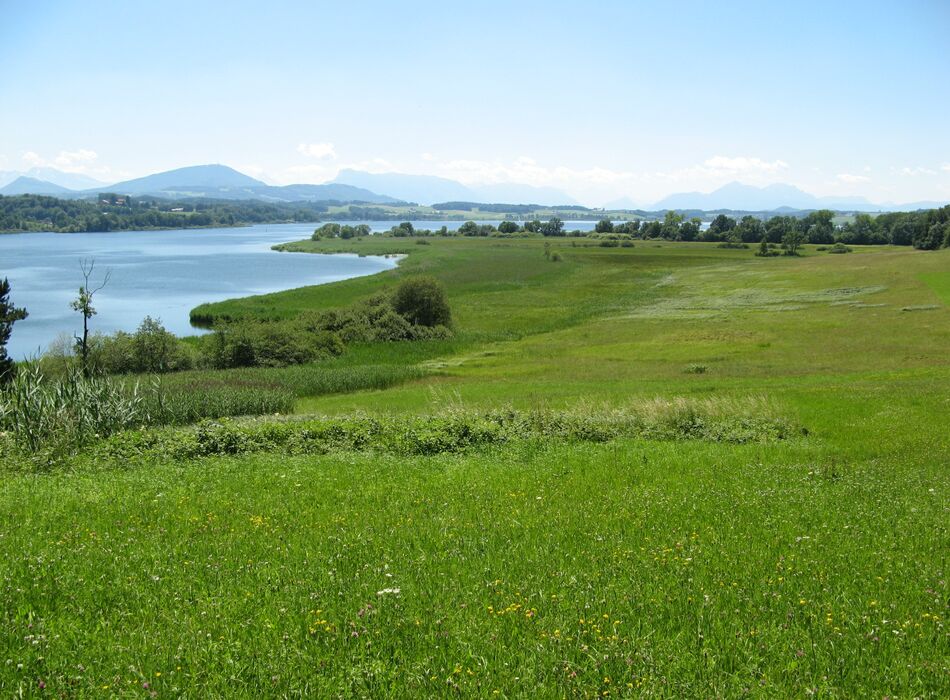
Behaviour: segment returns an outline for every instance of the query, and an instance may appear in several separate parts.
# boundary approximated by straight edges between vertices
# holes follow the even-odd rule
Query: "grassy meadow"
[[[254,387],[283,392],[295,415],[119,434],[47,471],[6,463],[0,500],[0,697],[843,697],[950,697],[950,570],[950,252],[855,246],[852,254],[756,258],[753,249],[721,249],[714,244],[638,241],[634,248],[605,248],[584,240],[379,238],[291,243],[290,251],[405,255],[399,268],[370,277],[207,305],[195,312],[210,318],[288,318],[302,311],[347,306],[418,272],[433,275],[446,286],[456,328],[453,339],[359,345],[318,364],[287,368],[190,372],[167,379],[180,385]],[[493,437],[486,425],[497,415],[539,415],[555,427]],[[665,421],[671,430],[595,430],[602,415],[634,416],[639,426]],[[743,426],[780,423],[796,429],[735,435],[710,428],[732,418]],[[346,433],[374,420],[384,425],[365,441]],[[212,446],[201,452],[164,449],[178,440]]]

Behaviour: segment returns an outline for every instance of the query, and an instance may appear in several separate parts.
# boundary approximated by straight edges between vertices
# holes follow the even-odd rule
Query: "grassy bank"
[[[947,574],[950,442],[950,313],[944,292],[950,252],[856,247],[853,254],[764,259],[713,245],[637,242],[636,247],[607,249],[553,242],[559,263],[544,256],[544,241],[433,239],[430,245],[372,240],[295,243],[301,250],[409,254],[397,269],[371,277],[205,306],[201,313],[276,318],[354,303],[417,271],[437,276],[445,284],[458,329],[453,340],[360,345],[325,363],[287,369],[181,375],[175,382],[266,382],[292,392],[306,434],[314,448],[300,449],[300,434],[262,422],[182,429],[199,449],[164,449],[159,441],[114,437],[125,451],[101,443],[61,470],[41,475],[7,473],[0,497],[0,657],[0,694],[85,696],[332,697],[690,697],[703,696],[946,697],[950,691]],[[794,434],[739,444],[705,433],[613,431],[594,440],[567,434],[488,437],[451,423],[451,416],[500,412],[584,415],[649,404],[717,406],[716,421],[746,416],[796,426]],[[357,413],[390,427],[368,443],[340,438]]]

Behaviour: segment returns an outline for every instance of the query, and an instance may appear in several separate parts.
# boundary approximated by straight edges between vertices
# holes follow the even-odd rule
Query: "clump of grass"
[[[149,407],[139,383],[124,384],[99,376],[85,377],[78,367],[73,367],[57,380],[47,380],[38,366],[27,364],[20,367],[12,381],[0,391],[0,430],[14,449],[40,462],[50,463],[97,439],[132,426],[150,421]]]
[[[829,254],[842,254],[851,253],[853,249],[841,242],[838,242],[826,249]]]
[[[292,412],[295,399],[293,393],[280,387],[258,386],[234,386],[223,383],[203,382],[188,386],[171,386],[157,385],[157,390],[146,395],[144,402],[151,425],[176,425],[192,423],[208,418],[273,414],[284,414]]]
[[[701,364],[689,364],[684,370],[685,373],[690,374],[705,374],[708,369],[707,365]]]
[[[371,451],[399,455],[435,455],[528,441],[604,442],[620,438],[655,440],[703,440],[738,444],[774,442],[805,433],[790,421],[777,415],[773,407],[758,399],[741,401],[670,399],[655,399],[617,408],[582,405],[572,410],[546,410],[518,411],[507,407],[480,412],[457,405],[443,407],[437,415],[373,416],[363,413],[341,416],[283,420],[229,421],[206,421],[189,430],[165,431],[139,431],[115,436],[102,447],[105,456],[124,460],[136,455],[179,459],[276,451],[292,454],[323,454],[333,451]]]

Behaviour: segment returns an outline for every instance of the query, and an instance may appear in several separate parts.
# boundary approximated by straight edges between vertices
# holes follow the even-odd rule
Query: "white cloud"
[[[870,177],[862,175],[858,175],[846,173],[842,173],[837,175],[837,179],[843,182],[851,184],[867,182],[870,180]]]
[[[67,172],[73,169],[83,168],[94,162],[98,159],[98,154],[92,150],[86,149],[80,149],[76,151],[61,151],[56,157],[53,162],[56,167]]]
[[[47,161],[34,151],[27,151],[22,154],[21,158],[29,167],[41,167],[47,165]]]
[[[950,163],[946,163],[941,166],[941,170],[945,171],[950,172]]]
[[[65,173],[80,174],[104,180],[113,180],[118,177],[123,177],[129,175],[125,171],[117,170],[98,164],[98,153],[89,149],[81,148],[74,151],[61,150],[54,158],[47,158],[33,151],[27,151],[21,154],[21,161],[29,168],[52,168]]]
[[[781,160],[767,161],[754,157],[737,157],[715,156],[704,161],[703,165],[712,171],[719,171],[736,173],[757,172],[771,173],[788,168],[788,164]]]
[[[300,143],[297,148],[298,152],[306,156],[323,160],[335,160],[337,157],[333,143],[324,142],[318,143]]]
[[[937,172],[929,168],[921,166],[917,166],[913,167],[904,167],[899,169],[898,173],[904,176],[933,175],[937,175]]]

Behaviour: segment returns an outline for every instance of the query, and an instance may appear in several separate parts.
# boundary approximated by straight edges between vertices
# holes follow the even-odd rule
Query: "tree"
[[[787,216],[776,216],[769,219],[766,223],[766,233],[769,243],[779,244],[787,232],[796,226],[795,220]]]
[[[479,229],[478,225],[473,221],[465,221],[458,229],[458,234],[464,236],[477,236]]]
[[[83,317],[83,334],[81,338],[76,335],[76,340],[80,355],[83,373],[87,378],[91,373],[89,335],[89,319],[98,313],[92,304],[94,295],[108,284],[111,272],[107,271],[101,284],[93,290],[90,286],[90,278],[94,270],[95,260],[82,260],[79,265],[85,282],[80,286],[77,298],[71,302],[70,307],[74,310],[81,313]]]
[[[804,242],[805,236],[798,228],[791,228],[783,237],[782,242],[782,246],[785,250],[786,255],[798,255],[798,252]]]
[[[447,327],[451,325],[451,313],[442,284],[432,276],[415,276],[407,279],[400,283],[394,294],[392,303],[393,309],[411,323],[418,325],[431,327],[441,325]]]
[[[662,238],[669,240],[675,240],[679,237],[680,227],[685,217],[672,210],[668,210],[665,215],[662,227]]]
[[[769,257],[771,253],[768,246],[768,239],[766,235],[763,235],[756,256],[763,257]]]
[[[13,306],[10,296],[11,288],[8,279],[4,278],[0,283],[0,385],[12,378],[15,370],[15,365],[12,359],[8,357],[6,347],[12,332],[12,327],[15,322],[27,318],[28,314],[25,309]]]
[[[935,250],[939,248],[943,245],[945,237],[945,225],[950,232],[950,226],[938,223],[937,222],[915,235],[913,239],[913,246],[918,249],[929,250]]]
[[[509,234],[518,233],[519,227],[517,223],[513,221],[506,221],[501,221],[498,227],[498,232],[505,234]]]
[[[544,236],[559,236],[563,235],[563,229],[564,225],[562,220],[557,217],[553,217],[549,221],[542,224],[540,231]]]
[[[697,216],[689,220],[682,223],[679,230],[678,239],[684,241],[695,241],[700,236],[702,221]]]
[[[661,236],[663,229],[663,224],[658,221],[649,221],[643,223],[640,228],[643,239],[649,239],[658,238]]]
[[[751,243],[760,240],[764,234],[766,228],[758,218],[748,215],[742,218],[736,228],[740,241],[746,243]]]
[[[706,232],[706,240],[714,241],[723,240],[726,233],[737,227],[736,220],[724,214],[720,214],[714,218]]]
[[[612,233],[614,230],[614,224],[607,218],[603,218],[597,222],[595,226],[595,233]]]
[[[833,211],[825,209],[816,211],[810,213],[800,221],[800,229],[807,237],[807,242],[818,244],[829,244],[834,242],[834,225],[833,221],[834,215]]]

